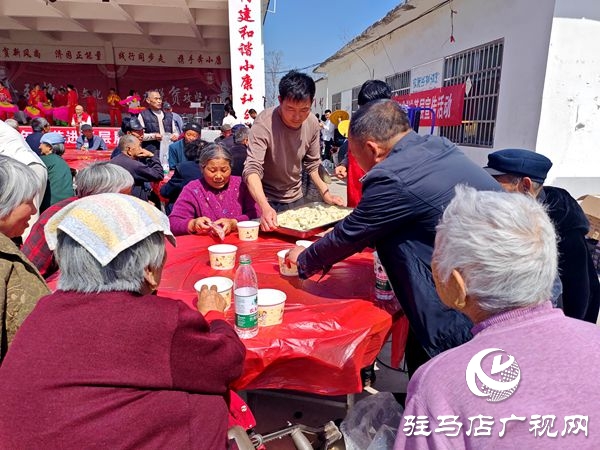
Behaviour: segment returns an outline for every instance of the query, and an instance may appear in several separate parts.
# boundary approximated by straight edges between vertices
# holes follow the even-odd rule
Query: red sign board
[[[435,126],[448,126],[461,125],[463,118],[465,83],[462,84],[449,86],[413,93],[406,95],[394,97],[393,99],[404,105],[433,109],[436,114]],[[428,110],[421,113],[420,126],[431,126],[431,114]]]

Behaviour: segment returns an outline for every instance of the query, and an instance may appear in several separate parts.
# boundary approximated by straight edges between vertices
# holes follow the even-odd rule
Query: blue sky
[[[270,0],[269,10],[276,13],[268,12],[263,29],[265,48],[265,54],[270,51],[278,51],[282,53],[283,66],[281,70],[300,68],[322,62],[375,22],[380,19],[401,2],[400,0],[319,0]]]

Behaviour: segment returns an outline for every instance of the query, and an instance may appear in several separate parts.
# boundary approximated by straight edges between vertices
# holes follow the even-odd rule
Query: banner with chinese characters
[[[0,44],[0,61],[44,62],[57,62],[87,64],[93,64],[106,63],[104,47],[53,46],[18,44]]]
[[[105,127],[94,129],[93,133],[103,139],[107,145],[108,150],[112,150],[118,146],[120,128],[113,128]],[[63,135],[65,139],[65,148],[70,149],[76,148],[76,141],[79,136],[76,127],[58,127],[52,126],[50,131],[59,133]],[[21,135],[25,138],[34,131],[28,126],[22,126],[20,129]]]
[[[465,84],[462,84],[449,86],[413,93],[407,95],[394,97],[394,100],[406,105],[433,109],[436,114],[435,126],[452,126],[462,124],[464,106]],[[423,111],[421,114],[420,126],[427,126],[431,125],[431,115],[429,111]]]
[[[130,65],[147,66],[152,65],[166,67],[194,67],[217,68],[229,68],[229,53],[195,51],[163,50],[158,50],[127,48],[122,48],[114,47],[114,60],[116,65]]]
[[[261,0],[229,0],[229,22],[230,44],[232,88],[232,103],[238,119],[243,121],[249,118],[248,110],[252,108],[258,111],[263,110],[265,90],[264,59],[264,49],[262,41],[262,25]]]
[[[19,104],[21,110],[26,106],[29,90],[37,82],[48,89],[50,96],[56,96],[59,87],[74,84],[79,96],[79,101],[87,111],[88,105],[82,94],[84,89],[88,90],[95,99],[101,122],[108,121],[108,106],[106,102],[109,88],[114,87],[123,100],[133,88],[141,94],[150,89],[158,89],[165,100],[172,104],[174,111],[180,114],[195,114],[196,110],[189,107],[191,102],[201,102],[208,106],[211,102],[218,102],[231,95],[231,85],[230,70],[223,68],[173,67],[125,65],[44,63],[5,61],[0,60],[0,80],[7,84],[15,103]],[[208,112],[198,111],[202,116]]]

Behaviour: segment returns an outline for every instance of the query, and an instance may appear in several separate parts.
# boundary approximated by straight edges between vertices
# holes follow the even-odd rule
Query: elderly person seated
[[[247,187],[240,177],[231,175],[232,159],[230,152],[224,147],[218,144],[209,144],[203,151],[199,162],[203,177],[186,185],[177,200],[169,218],[174,235],[205,233],[212,232],[217,226],[226,234],[237,230],[237,222],[257,218],[259,214],[255,203]]]
[[[587,247],[586,236],[589,230],[589,222],[580,205],[567,191],[561,188],[543,185],[552,164],[551,160],[544,155],[525,149],[504,149],[488,154],[488,164],[485,168],[501,185],[506,191],[517,192],[534,197],[547,208],[547,212],[557,230],[559,255],[558,266],[559,277],[557,281],[562,291],[562,307],[566,316],[596,323],[600,307],[600,286],[592,258]]]
[[[141,147],[141,143],[137,136],[126,134],[120,138],[119,142],[120,154],[110,160],[112,163],[124,168],[134,177],[134,186],[132,190],[132,195],[145,201],[148,200],[152,191],[152,182],[161,181],[164,176],[163,168],[159,160],[159,156],[154,154],[150,151]]]
[[[172,171],[179,164],[183,162],[192,161],[186,156],[186,152],[185,150],[189,143],[200,141],[201,137],[201,127],[198,123],[190,122],[183,127],[183,139],[179,139],[178,141],[171,143],[168,147],[168,159],[169,167]]]
[[[595,381],[600,369],[600,359],[595,355],[600,345],[600,329],[595,325],[566,317],[560,309],[553,308],[549,300],[557,268],[557,237],[553,226],[542,205],[531,197],[512,193],[481,191],[459,185],[455,197],[445,210],[436,235],[432,266],[437,293],[446,305],[467,315],[475,324],[471,341],[442,353],[421,367],[409,383],[406,409],[398,432],[395,449],[464,448],[596,448],[599,440],[586,432],[588,419],[600,415],[600,407]]]
[[[73,184],[73,177],[69,167],[62,157],[65,151],[65,138],[61,133],[55,132],[50,132],[43,135],[40,141],[41,158],[48,170],[48,179],[45,194],[40,207],[40,212],[44,211],[51,206],[74,195]]]
[[[76,143],[76,150],[99,150],[106,151],[107,147],[106,143],[103,138],[94,134],[92,125],[85,124],[81,126],[81,135],[77,138]]]
[[[29,218],[36,212],[33,200],[39,188],[39,180],[33,171],[27,166],[11,158],[0,155],[0,365],[18,328],[33,308],[40,297],[49,293],[47,286],[35,267],[10,239],[21,236],[28,225]]]
[[[46,227],[47,241],[56,253],[61,272],[56,292],[41,299],[21,328],[0,369],[0,434],[4,448],[121,448],[226,449],[227,438],[229,385],[242,373],[245,349],[232,327],[224,319],[225,300],[216,292],[216,287],[202,287],[196,311],[180,301],[153,295],[159,285],[166,258],[165,238],[174,244],[167,217],[153,206],[132,196],[120,194],[100,194],[79,199],[52,216]]]
[[[46,279],[58,271],[58,267],[53,254],[47,244],[44,233],[44,228],[49,219],[57,212],[67,205],[80,198],[101,193],[130,193],[134,182],[133,178],[125,169],[109,162],[104,161],[93,163],[78,172],[75,178],[76,196],[70,197],[48,208],[40,216],[37,222],[32,226],[30,234],[24,243],[21,250],[37,268],[42,276]]]

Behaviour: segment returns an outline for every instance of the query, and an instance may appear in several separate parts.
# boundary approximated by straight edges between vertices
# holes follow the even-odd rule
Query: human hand
[[[335,176],[340,179],[345,179],[347,176],[347,170],[345,166],[341,165],[340,165],[335,168]]]
[[[237,220],[233,219],[223,218],[221,218],[212,223],[215,225],[221,227],[225,235],[229,234],[231,232],[236,230],[237,228]]]
[[[341,206],[345,206],[344,201],[341,197],[333,195],[328,191],[326,191],[322,198],[327,204]]]
[[[298,256],[307,248],[300,246],[296,246],[287,253],[285,257],[285,262],[288,268],[291,267],[291,264],[297,264]]]
[[[162,135],[159,133],[155,133],[154,135],[154,139],[160,141],[162,140]]]
[[[209,289],[207,285],[203,285],[198,296],[198,300],[197,307],[201,314],[206,315],[210,311],[215,311],[224,312],[226,306],[226,302],[224,298],[217,291],[217,287],[213,285]]]
[[[262,214],[260,219],[261,227],[262,231],[272,231],[278,227],[277,218],[277,213],[273,208],[269,206],[265,206],[264,208],[261,207]]]
[[[174,142],[178,140],[179,135],[177,134],[172,134],[170,138],[171,141]]]
[[[154,154],[150,151],[146,149],[142,149],[137,155],[137,158],[149,158],[154,156]]]
[[[212,221],[206,217],[200,217],[190,220],[188,226],[188,230],[192,233],[204,232],[208,232],[212,223]]]

